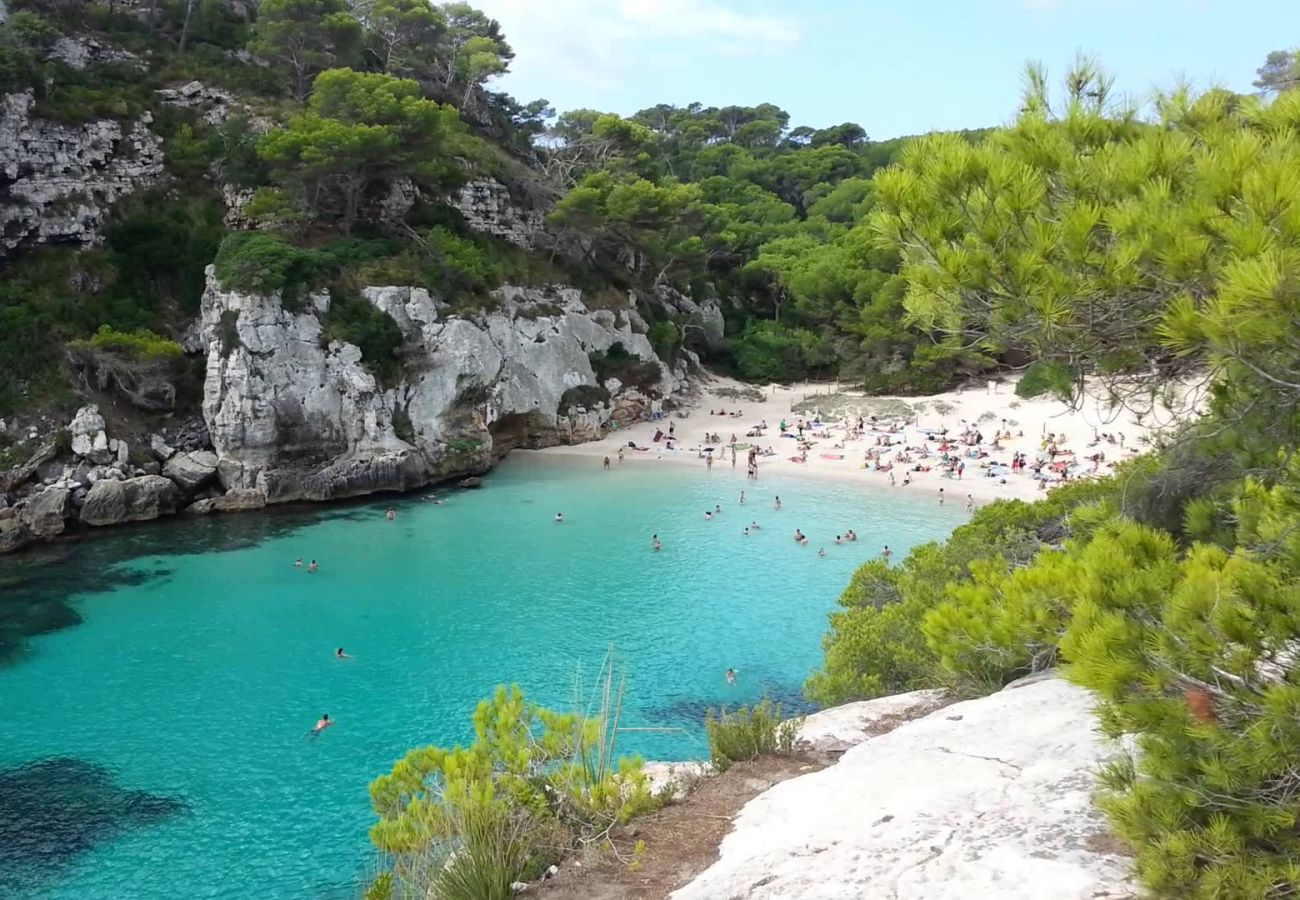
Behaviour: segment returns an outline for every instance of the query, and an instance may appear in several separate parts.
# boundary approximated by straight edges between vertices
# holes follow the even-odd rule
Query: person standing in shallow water
[[[557,512],[554,521],[558,524],[563,523],[564,519],[562,512]]]
[[[390,521],[394,521],[396,519],[396,515],[395,508],[390,506],[387,510],[386,514],[386,518]]]
[[[308,572],[313,573],[318,570],[318,566],[317,561],[313,559],[310,563],[307,570]]]
[[[662,547],[662,544],[656,533],[652,537],[652,550],[656,552],[660,551]]]
[[[611,461],[609,457],[605,456],[603,460],[603,468],[608,471],[611,467]]]
[[[736,672],[733,668],[728,668],[726,672],[726,680],[729,685],[734,685],[736,682]]]

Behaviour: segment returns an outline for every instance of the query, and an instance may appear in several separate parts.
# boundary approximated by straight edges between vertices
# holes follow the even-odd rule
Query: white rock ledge
[[[1105,819],[1092,803],[1097,767],[1113,750],[1096,731],[1089,694],[1056,678],[944,708],[850,749],[835,766],[778,784],[746,805],[720,848],[720,860],[673,896],[677,900],[732,900],[736,898],[845,898],[1063,900],[1135,897],[1128,859],[1091,849],[1090,838],[1106,832]]]

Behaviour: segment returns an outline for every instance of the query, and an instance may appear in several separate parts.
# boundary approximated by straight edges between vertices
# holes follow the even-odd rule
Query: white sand
[[[928,494],[936,498],[943,487],[946,503],[966,505],[968,494],[977,505],[998,498],[1034,499],[1046,493],[1030,470],[986,478],[986,465],[993,461],[1009,464],[1015,451],[1024,453],[1031,465],[1044,455],[1044,437],[1054,435],[1056,449],[1074,451],[1074,457],[1058,454],[1056,461],[1075,460],[1070,478],[1093,477],[1090,456],[1100,451],[1106,455],[1096,472],[1104,476],[1113,464],[1147,450],[1152,435],[1177,423],[1173,412],[1140,417],[1123,408],[1109,409],[1099,396],[1090,396],[1076,409],[1054,399],[1015,397],[1013,381],[927,397],[870,397],[822,383],[763,388],[763,401],[726,398],[717,392],[745,387],[727,379],[713,378],[685,418],[669,413],[664,418],[613,430],[604,440],[543,450],[543,454],[588,457],[598,466],[607,455],[615,466],[620,446],[624,451],[624,465],[707,465],[701,448],[714,446],[714,468],[733,470],[729,446],[733,433],[739,443],[774,449],[777,455],[759,457],[758,480],[773,474],[835,478],[880,489]],[[982,458],[966,458],[971,447],[959,443],[948,452],[961,456],[966,467],[961,478],[943,476],[938,440],[922,432],[946,428],[949,440],[955,443],[970,426],[983,433]],[[801,417],[806,424],[816,419],[819,408],[827,426],[813,429],[830,437],[812,437],[805,463],[791,461],[799,453],[798,440],[781,436],[778,425],[784,419],[792,433]],[[892,463],[893,486],[888,473],[864,465],[864,456],[895,421],[903,424],[894,439],[897,445],[883,451],[882,463]],[[911,416],[880,414],[875,432],[868,416],[883,405],[900,400],[913,410]],[[859,439],[847,439],[845,415],[866,417],[866,433]],[[671,422],[674,432],[673,451],[652,440],[657,430],[667,433]],[[928,448],[926,459],[913,449],[910,462],[895,461],[895,454],[907,448]],[[1103,440],[1094,445],[1094,434],[1124,435],[1124,447]],[[740,449],[734,471],[745,481],[747,450]],[[1004,420],[1012,438],[1000,440],[1000,450],[990,447]],[[764,420],[769,427],[761,437],[746,437],[746,432]],[[706,433],[717,433],[721,441],[707,441]],[[910,471],[918,464],[931,467],[929,471]],[[629,449],[629,441],[648,451]],[[719,410],[740,415],[716,415]]]

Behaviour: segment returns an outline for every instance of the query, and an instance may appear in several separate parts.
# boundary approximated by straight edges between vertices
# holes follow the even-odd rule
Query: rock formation
[[[35,100],[31,92],[0,95],[0,260],[23,245],[68,241],[92,246],[101,240],[100,229],[113,202],[155,181],[163,174],[163,153],[160,139],[147,128],[151,120],[147,114],[129,126],[114,120],[100,120],[74,125],[33,118],[30,113]]]
[[[387,490],[407,490],[431,481],[480,472],[510,449],[575,442],[597,437],[608,418],[628,420],[643,415],[656,397],[667,397],[680,387],[686,370],[671,372],[658,360],[645,334],[646,325],[632,308],[589,310],[577,289],[504,287],[497,292],[498,309],[469,317],[446,315],[445,305],[419,287],[375,287],[363,289],[365,299],[391,316],[405,336],[401,378],[392,385],[381,384],[354,345],[326,340],[324,325],[331,299],[325,293],[311,295],[301,311],[287,311],[277,298],[223,290],[211,270],[202,305],[202,327],[208,353],[203,409],[219,459],[218,474],[226,489],[258,489],[269,502],[330,499]],[[626,384],[609,377],[601,385],[591,355],[620,350],[646,377],[641,384]]]
[[[1097,768],[1112,749],[1096,733],[1089,694],[1059,679],[1051,678],[946,707],[853,747],[832,767],[778,784],[747,804],[722,843],[718,862],[672,896],[677,900],[738,900],[742,898],[899,898],[980,897],[1075,900],[1136,897],[1128,859],[1110,850],[1104,817],[1093,805]],[[845,721],[873,718],[868,703],[830,723],[806,722],[805,739],[844,729]],[[890,715],[931,697],[888,698]]]
[[[91,526],[102,526],[154,519],[175,512],[177,505],[177,487],[171,480],[160,476],[147,475],[118,481],[109,479],[97,481],[85,497],[80,516],[82,522]]]
[[[482,233],[492,235],[520,247],[527,249],[539,246],[545,227],[545,212],[540,209],[524,207],[512,198],[506,186],[494,180],[478,180],[464,185],[449,201],[460,212],[469,227]]]

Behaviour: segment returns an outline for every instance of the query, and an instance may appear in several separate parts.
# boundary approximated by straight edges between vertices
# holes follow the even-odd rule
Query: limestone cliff
[[[834,766],[778,784],[749,802],[722,843],[718,862],[672,896],[676,900],[739,900],[745,898],[1006,898],[1075,900],[1136,897],[1129,861],[1108,837],[1105,819],[1093,804],[1097,767],[1115,750],[1096,733],[1090,695],[1058,678],[1047,678],[976,700],[950,705],[880,735],[879,720],[913,714],[934,704],[930,692],[851,705],[811,717],[801,732],[806,739],[854,744]]]
[[[210,270],[202,305],[201,336],[208,353],[203,407],[224,488],[262,491],[269,502],[330,499],[387,490],[407,490],[429,482],[483,470],[510,449],[582,441],[598,436],[607,420],[630,420],[683,387],[685,368],[672,373],[656,356],[635,309],[590,309],[577,289],[505,287],[496,292],[497,308],[474,315],[448,315],[445,304],[420,287],[370,287],[361,291],[365,299],[390,315],[405,335],[400,380],[383,385],[366,365],[357,346],[327,339],[324,325],[331,301],[327,293],[312,294],[299,311],[287,310],[278,297],[225,291]],[[645,376],[636,386],[598,377],[591,358],[619,346]]]
[[[96,244],[111,205],[121,198],[159,179],[163,172],[163,153],[160,139],[150,131],[148,114],[129,125],[109,119],[71,125],[33,117],[34,97],[28,92],[0,96],[0,260],[22,246],[46,243]]]

